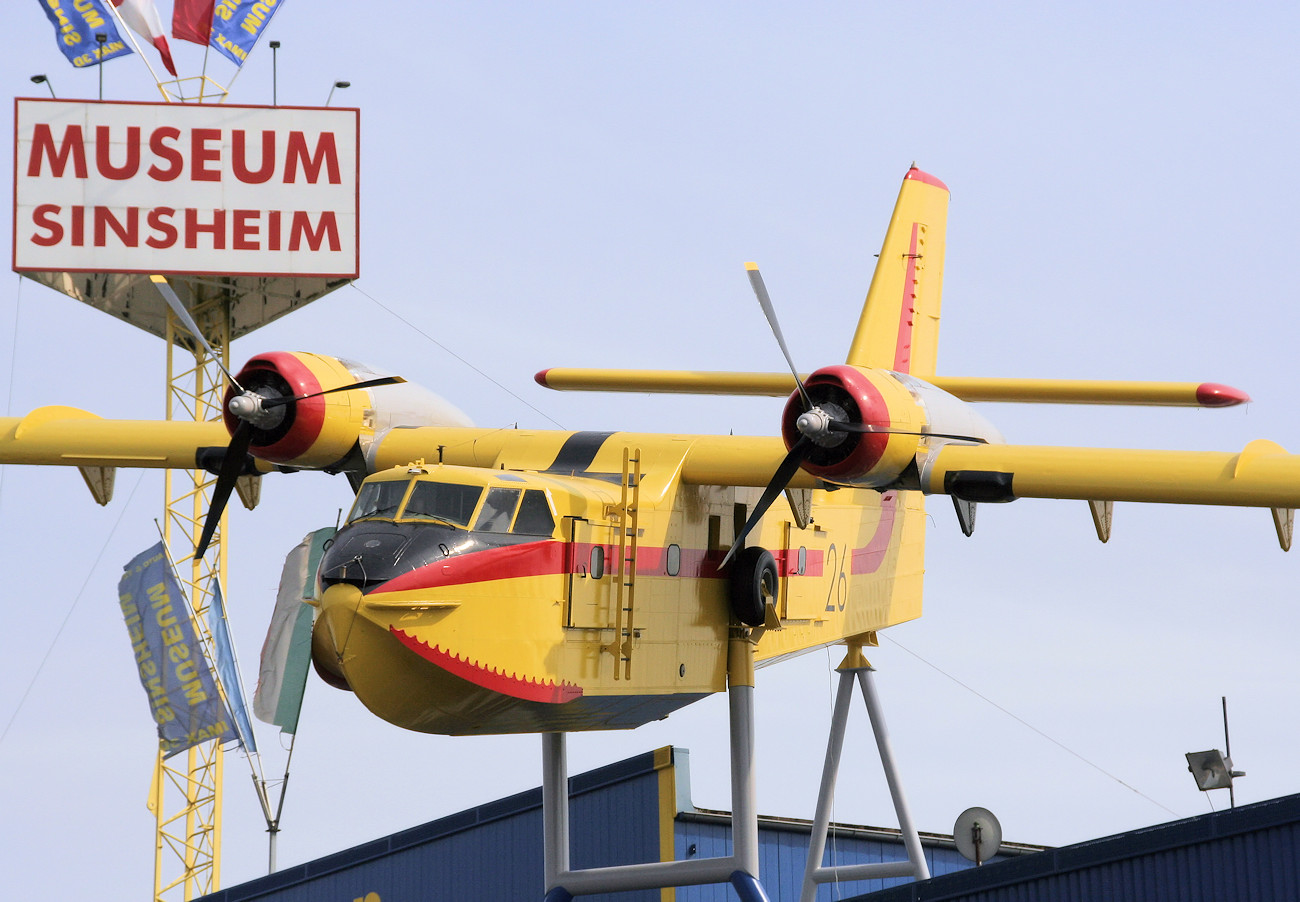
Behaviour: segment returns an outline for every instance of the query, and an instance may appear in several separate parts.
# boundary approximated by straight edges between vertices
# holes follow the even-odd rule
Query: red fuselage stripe
[[[588,573],[593,548],[603,547],[605,573],[616,571],[617,546],[546,540],[453,556],[398,576],[374,590],[378,593],[407,591],[520,578]],[[891,542],[896,515],[897,495],[891,492],[882,496],[880,519],[873,534],[865,546],[851,550],[851,572],[855,574],[875,573],[883,563]],[[681,548],[678,576],[686,578],[724,578],[717,567],[726,552]],[[824,570],[824,552],[816,549],[806,550],[804,571],[800,574],[797,567],[797,548],[773,552],[783,576],[821,577]],[[637,575],[642,576],[667,576],[667,548],[642,546],[637,549]]]

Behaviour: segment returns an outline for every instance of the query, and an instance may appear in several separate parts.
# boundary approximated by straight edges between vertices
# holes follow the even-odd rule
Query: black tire
[[[731,610],[736,619],[749,626],[756,627],[764,624],[767,600],[776,596],[778,584],[778,576],[775,559],[770,552],[760,546],[751,546],[740,550],[731,566],[730,589]]]

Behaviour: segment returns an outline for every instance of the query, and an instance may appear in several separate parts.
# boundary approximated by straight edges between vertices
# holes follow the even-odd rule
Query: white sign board
[[[15,192],[13,266],[19,271],[358,277],[359,111],[352,109],[302,108],[16,99],[15,104]]]

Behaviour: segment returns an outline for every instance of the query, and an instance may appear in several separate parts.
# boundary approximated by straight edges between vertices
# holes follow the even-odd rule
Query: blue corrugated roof
[[[1104,899],[1109,902],[1265,902],[1300,899],[1300,795],[1294,795],[1037,853],[913,884],[856,897],[848,902],[1007,902],[1030,899],[1064,902]]]

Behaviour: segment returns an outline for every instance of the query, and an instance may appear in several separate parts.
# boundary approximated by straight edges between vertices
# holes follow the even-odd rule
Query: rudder
[[[846,362],[851,365],[888,369],[925,378],[935,374],[949,190],[943,182],[913,166],[905,176]]]

